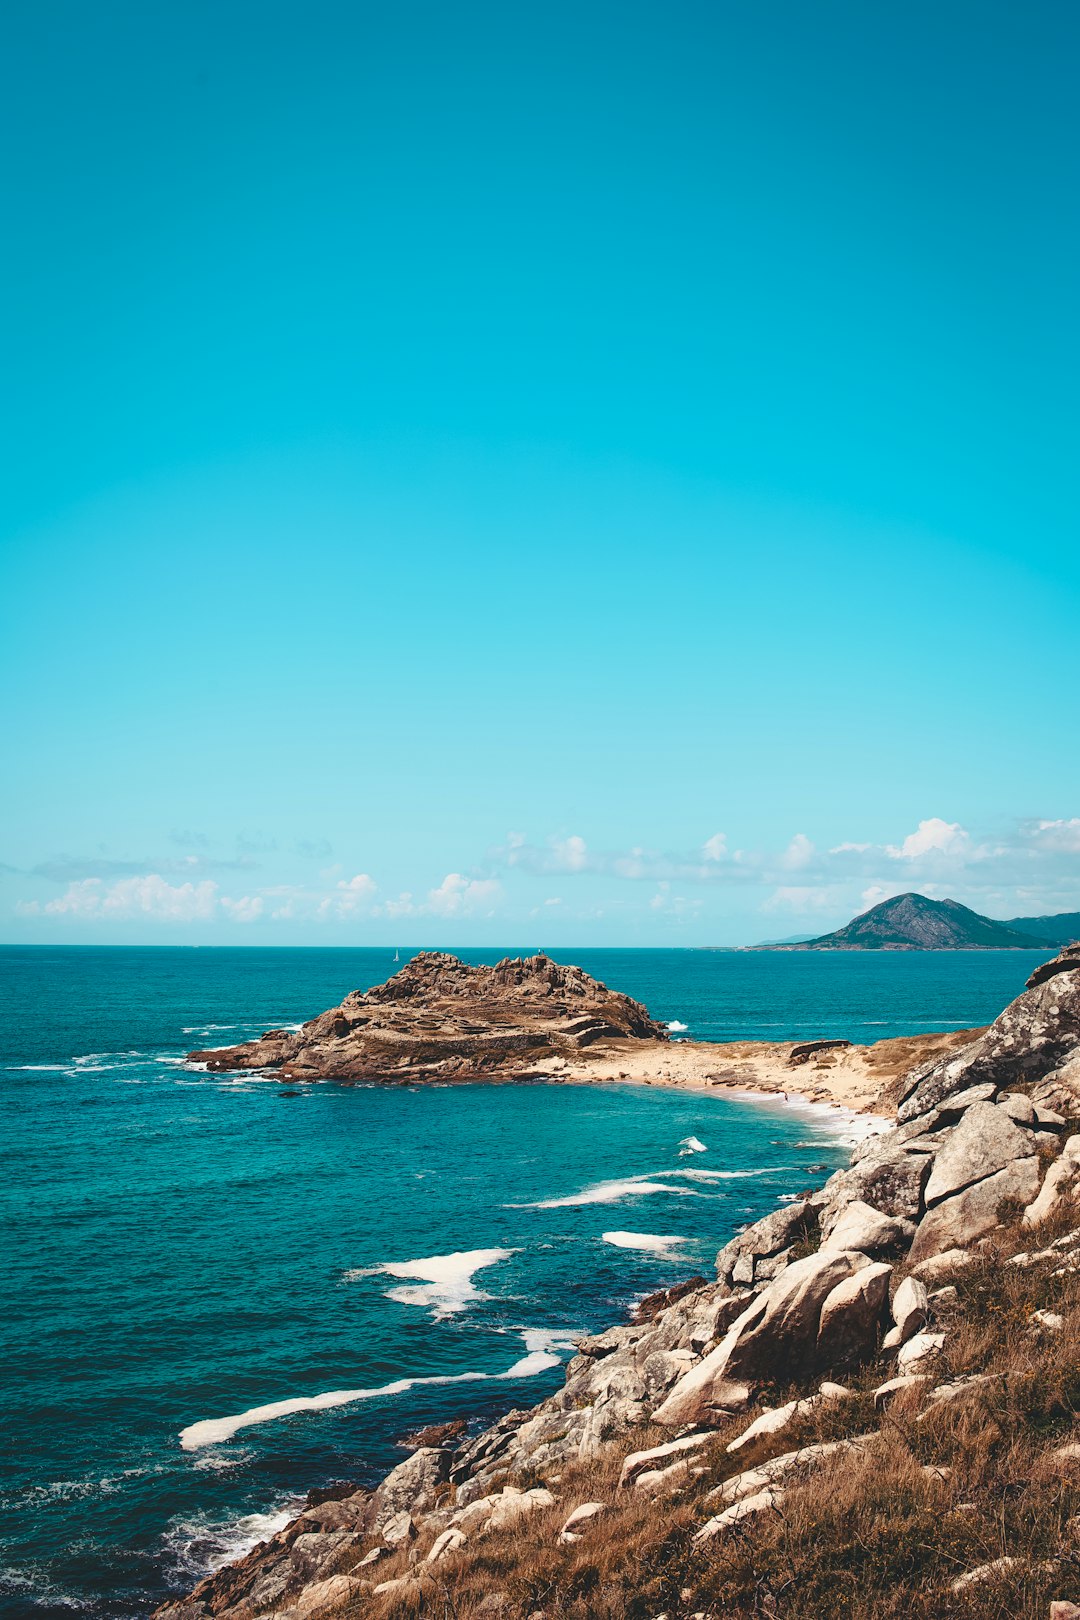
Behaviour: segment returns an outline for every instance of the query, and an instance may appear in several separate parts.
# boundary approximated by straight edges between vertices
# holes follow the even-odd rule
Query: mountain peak
[[[952,899],[935,900],[916,892],[908,892],[880,902],[838,930],[789,949],[880,949],[903,950],[995,949],[1039,949],[1044,941],[980,914]]]

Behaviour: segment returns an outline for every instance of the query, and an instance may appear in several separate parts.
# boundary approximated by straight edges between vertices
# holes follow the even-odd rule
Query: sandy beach
[[[794,1098],[851,1112],[892,1118],[895,1112],[896,1082],[913,1067],[968,1044],[980,1031],[971,1029],[890,1039],[864,1045],[819,1043],[703,1042],[677,1039],[663,1045],[629,1040],[566,1058],[549,1060],[535,1071],[573,1084],[618,1082],[691,1090],[723,1089],[772,1100]]]

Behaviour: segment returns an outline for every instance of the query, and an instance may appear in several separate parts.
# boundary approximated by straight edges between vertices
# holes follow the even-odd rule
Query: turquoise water
[[[820,1183],[846,1152],[819,1112],[627,1087],[302,1088],[189,1071],[183,1052],[299,1021],[393,971],[387,950],[6,949],[1,951],[0,1092],[5,1150],[0,1348],[6,1383],[0,1530],[0,1605],[5,1616],[136,1616],[259,1538],[308,1488],[344,1478],[369,1483],[404,1455],[394,1441],[413,1428],[457,1414],[478,1421],[551,1392],[573,1335],[619,1318],[635,1297],[709,1266],[719,1244],[790,1192]],[[855,956],[576,951],[572,959],[700,1038],[846,1036],[859,1039],[988,1021],[1020,988],[1038,953]]]

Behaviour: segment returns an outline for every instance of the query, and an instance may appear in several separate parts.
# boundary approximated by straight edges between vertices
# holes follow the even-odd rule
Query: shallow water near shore
[[[8,1223],[0,1345],[8,1390],[0,1484],[0,1609],[8,1616],[136,1616],[268,1533],[308,1488],[344,1478],[368,1484],[405,1455],[394,1440],[426,1423],[531,1404],[557,1387],[573,1336],[622,1318],[634,1298],[710,1266],[721,1242],[795,1191],[820,1184],[847,1156],[835,1122],[823,1111],[624,1086],[301,1087],[194,1072],[182,1062],[187,1048],[236,1042],[276,1025],[296,1023],[394,971],[390,950],[29,950],[0,951],[4,987],[0,1071],[6,1167],[0,1202]],[[1016,994],[1040,953],[821,956],[665,951],[560,952],[698,1039],[875,1038],[986,1023]],[[499,959],[493,951],[461,953],[474,962]]]

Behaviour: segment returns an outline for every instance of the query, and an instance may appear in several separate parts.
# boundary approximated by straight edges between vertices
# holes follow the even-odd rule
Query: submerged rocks
[[[353,991],[342,1003],[304,1024],[299,1031],[273,1030],[254,1041],[229,1048],[193,1052],[188,1056],[213,1071],[274,1068],[287,1078],[335,1078],[407,1082],[529,1070],[547,1053],[554,1059],[597,1043],[630,1040],[667,1041],[667,1027],[653,1020],[640,1002],[611,990],[576,966],[559,964],[543,954],[525,959],[507,958],[494,966],[471,966],[444,952],[421,952],[388,981],[365,992]]]

